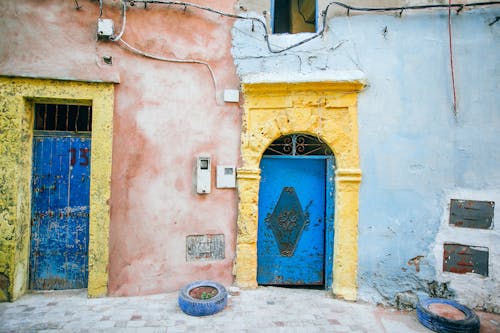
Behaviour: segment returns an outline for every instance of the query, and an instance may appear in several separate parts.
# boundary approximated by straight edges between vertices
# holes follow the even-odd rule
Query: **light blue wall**
[[[450,73],[447,10],[399,15],[362,15],[335,18],[329,21],[326,36],[287,52],[273,55],[268,52],[262,36],[263,31],[256,25],[253,33],[249,22],[236,21],[233,31],[233,53],[239,74],[258,72],[311,72],[325,70],[342,70],[359,69],[366,74],[368,86],[359,96],[359,125],[361,165],[363,177],[360,195],[358,284],[361,299],[384,303],[393,303],[397,293],[408,291],[429,291],[428,283],[436,280],[439,268],[442,264],[433,254],[436,238],[446,214],[447,195],[457,189],[498,193],[500,186],[500,106],[499,88],[500,76],[499,45],[500,23],[488,25],[500,12],[498,7],[452,13],[452,23],[458,116],[454,115]],[[271,36],[271,43],[284,45],[309,35],[302,34],[294,36]],[[423,255],[419,273],[407,260]],[[495,282],[492,286],[498,286],[498,277],[490,276]],[[498,238],[498,227],[493,231]]]

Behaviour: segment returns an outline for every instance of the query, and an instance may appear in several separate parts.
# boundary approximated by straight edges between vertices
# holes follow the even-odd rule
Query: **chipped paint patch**
[[[110,83],[92,83],[6,77],[0,77],[0,163],[3,167],[0,171],[0,274],[8,278],[0,283],[0,301],[14,300],[27,291],[31,208],[31,185],[33,109],[34,102],[59,103],[92,103],[94,114],[93,118],[90,202],[89,276],[88,296],[101,296],[107,293],[108,240],[110,215],[109,211],[112,135],[112,123],[114,96],[114,86]]]

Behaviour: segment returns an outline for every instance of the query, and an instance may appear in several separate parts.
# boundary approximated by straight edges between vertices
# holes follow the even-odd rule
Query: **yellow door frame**
[[[357,100],[358,92],[365,86],[362,80],[355,79],[350,81],[340,81],[326,80],[318,82],[244,82],[241,87],[245,98],[241,140],[242,167],[238,169],[239,213],[237,224],[238,228],[235,270],[236,282],[239,286],[252,288],[257,286],[257,252],[258,208],[260,176],[260,161],[265,150],[274,140],[282,136],[294,133],[305,133],[316,135],[333,150],[336,161],[335,184],[335,230],[333,267],[327,268],[333,270],[332,292],[337,296],[349,300],[357,299],[358,226],[359,191],[361,176],[358,147]]]
[[[110,194],[114,92],[114,83],[94,83],[24,78],[0,77],[0,165],[0,261],[0,300],[14,300],[28,290],[30,239],[32,151],[34,103],[48,103],[92,105],[93,111],[92,119],[91,168],[88,263],[88,297],[95,297],[107,295],[109,250],[108,246],[110,215],[109,202]]]

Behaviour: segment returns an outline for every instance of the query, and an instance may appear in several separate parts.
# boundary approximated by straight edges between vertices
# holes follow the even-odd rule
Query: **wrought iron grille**
[[[267,149],[263,155],[289,155],[293,156],[302,155],[333,155],[333,153],[326,143],[322,142],[318,137],[305,134],[293,134],[281,137],[273,142]]]
[[[34,129],[44,131],[63,131],[80,132],[85,131],[89,132],[93,129],[91,128],[92,118],[92,106],[61,104],[35,104],[35,120]]]

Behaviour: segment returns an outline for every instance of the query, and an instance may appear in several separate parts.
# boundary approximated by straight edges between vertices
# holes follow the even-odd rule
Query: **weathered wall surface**
[[[484,9],[466,10],[457,15],[452,13],[453,44],[458,112],[454,115],[451,82],[447,10],[426,11],[421,13],[386,14],[345,16],[333,16],[327,21],[328,29],[324,36],[286,52],[273,54],[268,51],[261,28],[246,21],[237,21],[233,30],[233,52],[239,75],[257,72],[307,73],[326,70],[362,70],[366,75],[368,86],[359,96],[358,102],[361,169],[363,173],[360,195],[358,255],[359,259],[358,280],[359,298],[369,301],[394,304],[399,293],[426,293],[436,295],[445,293],[445,285],[455,297],[469,305],[499,312],[500,264],[497,260],[500,242],[499,211],[496,207],[493,230],[460,229],[448,226],[449,198],[465,199],[498,200],[500,184],[500,149],[498,145],[500,134],[500,116],[497,111],[499,78],[498,69],[499,35],[498,24],[489,25],[500,12],[498,7]],[[472,274],[442,273],[443,242],[455,242],[490,248],[489,277]],[[272,47],[288,46],[311,34],[269,36]],[[418,270],[408,262],[417,256],[421,256]],[[263,10],[255,9],[258,16]]]
[[[237,88],[238,83],[230,53],[232,21],[196,10],[171,7],[149,6],[147,10],[137,8],[130,10],[127,19],[126,41],[150,53],[179,58],[200,59],[211,64],[217,80],[217,91],[215,91],[209,71],[203,65],[167,63],[129,55],[115,47],[109,50],[122,68],[120,85],[116,95],[114,158],[113,162],[110,287],[110,292],[115,295],[145,294],[178,289],[190,280],[213,279],[229,285],[232,281],[232,267],[234,257],[237,201],[235,189],[216,189],[214,176],[216,164],[237,165],[239,157],[240,112],[238,105],[221,102],[223,88]],[[206,262],[186,262],[186,236],[206,234],[225,234],[225,260]],[[212,193],[204,195],[196,195],[195,176],[196,157],[201,154],[212,155]],[[217,9],[232,11],[232,1],[217,2]]]
[[[0,5],[0,30],[3,36],[0,42],[0,74],[72,80],[116,82],[113,127],[113,165],[111,185],[111,220],[109,238],[109,293],[113,295],[137,295],[178,289],[187,282],[197,279],[214,279],[226,284],[231,284],[234,253],[237,198],[235,189],[216,189],[213,176],[212,193],[202,196],[195,193],[194,174],[196,157],[203,152],[212,156],[214,177],[216,164],[237,165],[239,160],[240,113],[238,104],[223,103],[221,94],[225,88],[238,89],[238,82],[230,52],[232,21],[216,15],[182,7],[155,5],[128,7],[127,22],[123,39],[137,49],[162,57],[197,60],[209,63],[215,76],[216,90],[208,68],[202,64],[174,63],[149,59],[125,49],[121,43],[96,41],[96,24],[99,13],[99,1],[79,0],[80,9],[76,9],[73,1],[48,0],[44,1],[25,0],[21,1],[2,1]],[[225,259],[217,261],[186,262],[186,235],[224,234],[225,238]],[[121,3],[116,0],[104,1],[103,18],[113,18],[117,35],[121,27]],[[210,1],[197,1],[222,10],[233,11],[234,1],[226,0],[213,5]],[[2,214],[2,235],[10,236],[14,231],[8,219],[4,220]],[[0,248],[1,258],[15,245],[10,242]],[[9,203],[9,220],[16,208]],[[7,267],[11,263],[1,259],[0,268]],[[112,64],[106,64],[102,57],[112,57]],[[0,274],[0,290],[6,284]],[[11,141],[20,139],[18,134]]]
[[[33,133],[33,109],[36,102],[93,102],[92,160],[90,198],[89,237],[89,258],[88,265],[89,275],[88,292],[89,296],[101,296],[106,294],[108,277],[107,271],[108,261],[109,202],[110,194],[113,99],[113,85],[109,83],[90,83],[22,78],[0,77],[0,115],[3,140],[0,141],[0,149],[2,153],[0,176],[2,181],[0,189],[3,199],[0,203],[2,213],[0,241],[0,274],[2,282],[0,290],[0,300],[15,300],[28,289],[28,283],[31,213],[31,148]]]
[[[1,80],[0,85],[0,94],[2,98],[0,104],[0,142],[0,220],[0,301],[5,301],[11,299],[13,294],[15,275],[17,263],[26,264],[25,260],[17,258],[17,249],[22,249],[27,246],[26,237],[26,226],[29,219],[27,205],[20,200],[18,196],[29,195],[29,182],[25,182],[22,176],[28,176],[31,163],[24,153],[27,149],[31,141],[29,133],[24,125],[30,122],[30,117],[17,108],[25,104],[22,97],[15,96],[7,85],[7,81]],[[5,98],[8,92],[11,98]],[[18,221],[24,222],[20,225]]]

